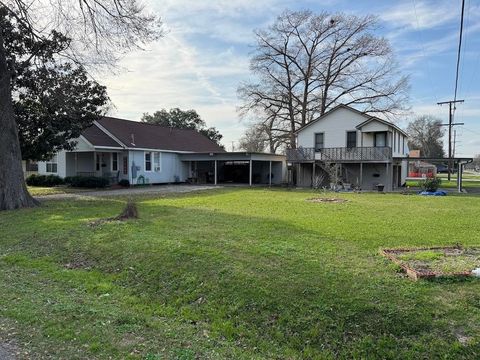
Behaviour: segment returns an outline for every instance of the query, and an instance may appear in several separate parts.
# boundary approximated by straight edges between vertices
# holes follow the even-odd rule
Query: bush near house
[[[73,187],[86,188],[103,188],[108,187],[109,183],[108,179],[100,177],[95,177],[74,176],[70,177],[66,177],[65,179],[65,183]]]
[[[31,174],[26,180],[27,185],[31,186],[52,187],[64,184],[64,180],[58,176],[56,175],[43,175]]]
[[[118,186],[119,185],[123,187],[129,187],[130,185],[130,184],[129,180],[125,179],[122,179],[118,182]]]
[[[437,177],[433,178],[427,178],[422,182],[420,184],[421,187],[424,191],[433,192],[437,191],[441,183],[441,179]]]

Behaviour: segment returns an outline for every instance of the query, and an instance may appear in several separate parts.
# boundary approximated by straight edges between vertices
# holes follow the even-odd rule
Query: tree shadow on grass
[[[61,266],[80,253],[97,272],[105,274],[105,281],[112,281],[108,274],[115,274],[113,283],[136,298],[148,312],[161,311],[157,315],[206,330],[212,338],[239,349],[243,347],[257,348],[259,355],[291,353],[298,357],[326,355],[339,357],[366,356],[375,352],[375,357],[388,357],[394,354],[447,354],[456,351],[446,323],[436,320],[440,316],[454,316],[447,310],[434,309],[435,304],[430,295],[438,290],[435,284],[414,283],[391,274],[382,261],[356,243],[339,239],[277,219],[227,214],[216,210],[144,204],[140,208],[141,219],[121,224],[105,224],[94,229],[88,228],[85,219],[93,216],[111,216],[121,209],[122,204],[105,201],[86,205],[81,203],[62,208],[61,215],[54,208],[34,214],[35,222],[30,224],[30,219],[18,219],[29,223],[29,228],[21,230],[21,247],[14,250],[32,257],[49,257]],[[449,322],[465,320],[460,313]],[[59,223],[52,222],[52,216],[60,216]],[[13,230],[8,236],[15,237]]]

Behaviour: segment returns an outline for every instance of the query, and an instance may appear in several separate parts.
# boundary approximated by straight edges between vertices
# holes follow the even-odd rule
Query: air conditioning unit
[[[155,170],[154,168],[155,172],[160,172],[160,166],[157,166],[156,168],[155,166]]]

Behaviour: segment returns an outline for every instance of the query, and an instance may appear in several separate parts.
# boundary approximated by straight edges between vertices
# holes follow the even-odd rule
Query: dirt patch
[[[93,263],[84,257],[80,255],[76,255],[72,260],[65,264],[64,263],[64,267],[67,269],[72,269],[70,270],[78,269],[89,270],[93,267]]]
[[[398,265],[412,278],[416,280],[420,278],[457,277],[475,276],[479,275],[477,270],[480,266],[480,247],[472,247],[464,248],[460,246],[446,247],[413,248],[409,249],[383,249],[379,253]]]
[[[0,341],[0,359],[5,360],[13,360],[17,359],[17,356],[15,356],[19,353],[19,349],[16,346],[16,345],[10,342],[4,342]]]
[[[348,200],[339,198],[328,198],[319,197],[315,198],[310,198],[306,200],[307,202],[318,203],[343,203],[348,202]]]

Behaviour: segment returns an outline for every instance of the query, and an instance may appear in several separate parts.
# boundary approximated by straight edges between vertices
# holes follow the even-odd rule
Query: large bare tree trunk
[[[12,102],[11,85],[10,79],[11,75],[7,65],[3,36],[0,31],[0,210],[5,210],[35,206],[37,203],[28,192],[25,185],[22,167],[22,161],[17,126],[15,121]]]

